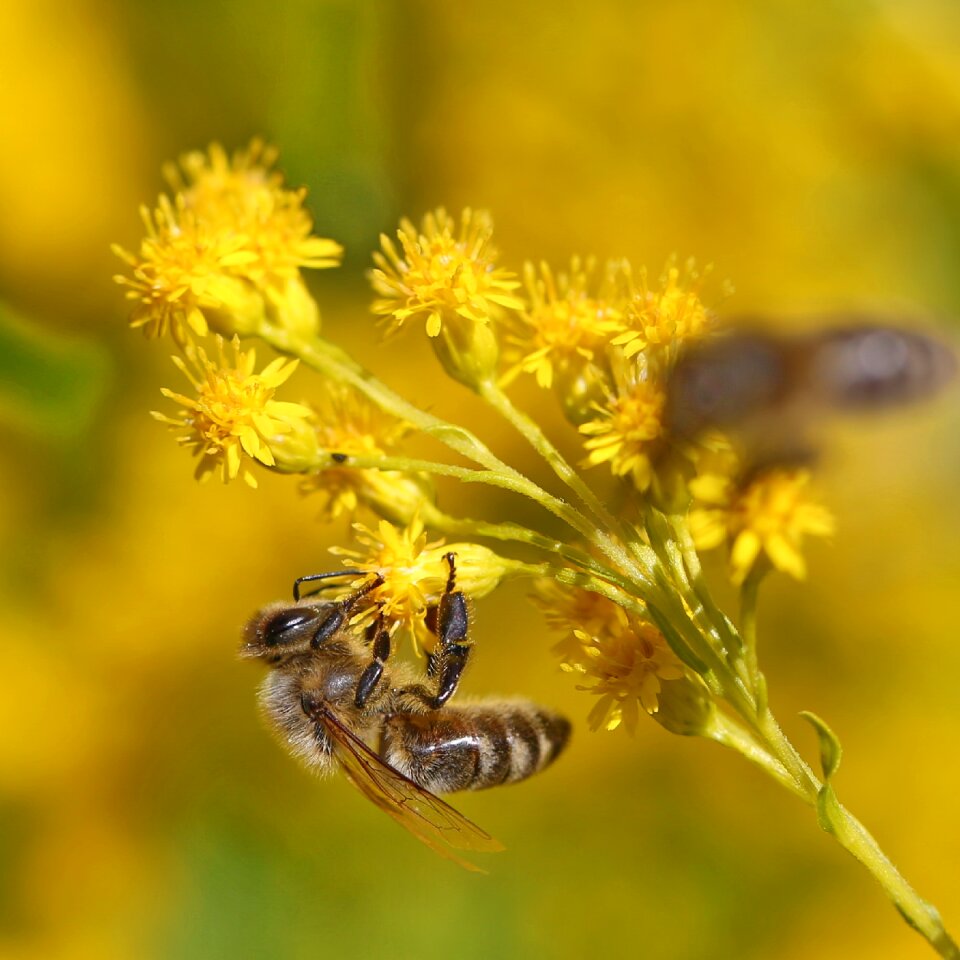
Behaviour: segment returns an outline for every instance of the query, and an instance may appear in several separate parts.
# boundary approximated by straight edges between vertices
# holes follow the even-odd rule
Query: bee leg
[[[436,633],[440,642],[439,650],[428,659],[428,675],[436,678],[436,691],[431,705],[435,710],[444,705],[455,693],[469,656],[470,646],[468,641],[469,627],[469,613],[465,595],[456,589],[455,556],[452,552],[444,555],[450,569],[445,591],[439,602],[436,618]]]
[[[371,628],[373,635],[373,660],[365,669],[359,680],[355,695],[355,705],[359,708],[363,707],[379,682],[383,674],[384,664],[391,652],[391,642],[389,632],[384,628],[382,617],[378,617]]]
[[[296,579],[293,586],[293,596],[295,601],[299,601],[303,595],[301,588],[301,584],[325,580],[362,576],[367,572],[357,569],[345,569],[302,576]],[[364,585],[353,596],[354,600],[384,583],[381,575],[377,574],[370,583]],[[327,588],[328,584],[324,584],[314,590],[313,593],[318,593]]]
[[[377,574],[375,577],[360,587],[355,592],[331,605],[330,612],[322,619],[313,636],[311,642],[312,648],[317,649],[340,630],[344,623],[348,614],[359,600],[384,583],[381,575]],[[317,574],[307,578],[300,578],[295,586],[295,597],[298,592],[298,585],[302,580],[324,578],[328,575]]]

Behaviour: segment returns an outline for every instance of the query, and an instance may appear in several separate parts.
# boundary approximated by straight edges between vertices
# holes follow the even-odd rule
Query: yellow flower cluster
[[[172,359],[196,390],[196,397],[192,398],[164,388],[162,394],[183,407],[175,418],[154,411],[154,417],[174,428],[179,433],[178,442],[192,451],[199,459],[195,475],[202,481],[218,470],[224,483],[241,476],[252,488],[257,486],[256,477],[242,465],[245,456],[268,467],[279,466],[274,451],[277,438],[291,438],[300,445],[309,445],[314,436],[310,409],[300,404],[274,400],[274,392],[296,369],[298,362],[276,358],[259,373],[255,372],[255,350],[242,351],[235,337],[231,357],[227,355],[222,338],[218,337],[218,356],[212,361],[203,349],[192,344],[186,347],[184,360],[177,356]]]
[[[386,234],[381,236],[382,252],[374,253],[375,268],[371,273],[371,284],[380,297],[372,306],[374,314],[384,317],[393,331],[409,319],[419,317],[425,320],[427,335],[437,338],[445,321],[464,320],[475,323],[487,323],[499,308],[519,309],[523,302],[512,292],[521,285],[512,272],[495,266],[496,254],[491,245],[492,220],[485,211],[464,210],[458,229],[455,221],[443,208],[426,215],[419,230],[407,219],[402,220],[397,234],[400,250]]]
[[[169,167],[167,176],[175,190],[173,199],[161,195],[156,211],[142,210],[147,233],[136,254],[115,246],[114,250],[131,272],[116,278],[134,304],[131,326],[141,327],[149,337],[169,333],[181,348],[194,336],[205,336],[209,327],[223,334],[255,334],[263,323],[276,324],[302,337],[317,332],[320,317],[299,270],[337,266],[343,251],[338,242],[312,236],[312,220],[303,205],[305,191],[285,189],[281,176],[270,169],[276,154],[256,141],[230,159],[219,145],[212,145],[207,154],[194,152],[181,159],[180,169]]]
[[[579,427],[580,432],[589,438],[583,443],[588,455],[585,462],[588,467],[608,462],[615,476],[630,476],[637,490],[647,490],[652,476],[652,461],[658,441],[663,432],[662,417],[665,400],[663,388],[654,378],[643,375],[644,371],[623,355],[616,355],[611,365],[614,389],[608,394],[605,405],[594,404],[595,418]]]
[[[531,373],[542,388],[554,387],[568,417],[585,436],[586,467],[608,463],[614,476],[630,478],[638,489],[647,489],[662,432],[663,382],[681,344],[709,332],[710,315],[700,298],[701,279],[690,261],[683,271],[670,263],[657,289],[651,289],[642,270],[637,281],[627,261],[611,261],[600,267],[594,260],[574,257],[566,271],[556,271],[548,264],[525,264],[523,299],[513,293],[519,284],[510,272],[496,266],[490,243],[492,228],[488,214],[464,210],[459,228],[444,210],[426,215],[420,230],[404,219],[398,234],[401,250],[386,236],[381,238],[382,252],[375,253],[371,282],[380,297],[373,304],[374,313],[385,318],[393,332],[414,316],[424,317],[430,338],[445,337],[435,349],[449,374],[475,389],[489,379],[499,357],[497,334],[501,332],[509,364],[499,379],[506,385],[522,372]]]
[[[501,557],[483,546],[466,542],[447,544],[441,539],[429,542],[423,523],[416,517],[405,528],[399,528],[382,519],[375,531],[357,522],[354,528],[359,549],[332,548],[334,553],[343,556],[345,566],[365,572],[381,574],[384,582],[369,595],[376,605],[364,609],[353,621],[358,624],[368,623],[375,615],[381,615],[396,629],[408,634],[413,640],[416,651],[432,650],[436,638],[428,626],[428,609],[439,601],[449,575],[448,554],[454,554],[457,588],[472,598],[480,598],[492,592],[504,577],[522,570],[524,565]]]
[[[588,715],[588,723],[593,730],[605,729],[611,731],[621,726],[631,734],[635,731],[641,710],[652,715],[658,711],[661,682],[681,679],[684,675],[683,666],[654,625],[604,597],[579,588],[562,588],[554,581],[541,581],[534,599],[546,612],[547,624],[563,633],[563,637],[554,647],[563,671],[577,675],[586,682],[577,688],[594,694],[598,699]]]
[[[206,152],[191,152],[165,171],[174,196],[161,195],[155,210],[142,209],[146,233],[136,254],[114,247],[130,273],[116,277],[133,303],[131,325],[154,337],[169,333],[181,354],[173,359],[197,391],[195,398],[164,389],[164,395],[182,405],[177,417],[154,414],[180,431],[180,441],[199,457],[197,474],[202,480],[217,470],[226,482],[241,475],[253,487],[257,482],[244,461],[287,472],[307,472],[316,464],[319,447],[311,413],[305,406],[275,399],[274,392],[291,375],[297,364],[278,359],[256,374],[254,351],[243,352],[235,340],[231,358],[220,340],[212,357],[196,343],[212,329],[230,337],[256,335],[272,324],[297,339],[317,334],[320,314],[300,271],[337,266],[343,251],[337,242],[312,235],[312,221],[304,205],[305,191],[285,188],[282,176],[272,169],[277,153],[257,140],[231,157],[216,143]]]
[[[521,327],[510,339],[523,355],[517,369],[533,374],[541,387],[550,388],[556,375],[561,377],[592,362],[614,333],[622,328],[623,310],[617,290],[617,264],[607,264],[598,280],[596,260],[573,257],[568,272],[555,273],[545,261],[537,267],[528,262],[523,270],[527,301],[520,315]]]
[[[628,264],[624,270],[628,291],[624,323],[625,330],[611,341],[616,346],[621,346],[628,357],[651,348],[675,349],[687,340],[700,337],[709,329],[710,317],[699,296],[703,280],[696,270],[695,262],[688,259],[683,272],[674,263],[668,265],[658,291],[649,289],[645,270],[640,271],[639,282],[635,282]]]
[[[145,215],[147,234],[137,255],[119,251],[131,274],[118,278],[135,304],[131,323],[154,335],[169,332],[181,353],[173,360],[193,387],[193,395],[161,391],[180,406],[176,415],[156,414],[197,458],[197,476],[256,482],[252,466],[303,475],[301,490],[323,495],[325,516],[354,518],[362,507],[378,519],[373,527],[354,522],[355,547],[337,550],[347,567],[383,578],[353,622],[360,629],[377,616],[411,638],[418,653],[434,647],[431,618],[450,575],[447,554],[455,554],[458,590],[480,598],[512,574],[540,575],[560,556],[582,577],[594,576],[610,559],[602,537],[591,541],[596,555],[583,555],[582,544],[560,544],[539,567],[507,559],[476,543],[429,540],[427,529],[516,539],[540,546],[556,542],[513,524],[485,524],[440,512],[430,471],[479,479],[497,474],[496,458],[460,428],[444,425],[399,399],[319,337],[319,312],[300,270],[334,266],[342,253],[335,241],[314,237],[302,190],[288,190],[273,166],[276,154],[258,142],[230,157],[218,146],[188,155],[166,173],[175,193]],[[403,219],[395,241],[383,235],[369,279],[378,297],[371,308],[391,333],[420,320],[446,372],[478,393],[524,434],[555,468],[562,457],[505,395],[503,388],[523,372],[554,392],[583,443],[585,467],[605,466],[632,491],[681,522],[688,501],[688,529],[698,550],[729,544],[732,581],[738,585],[766,565],[803,577],[802,539],[832,533],[832,517],[809,496],[809,471],[775,464],[762,471],[738,463],[732,447],[703,436],[671,438],[664,423],[670,372],[688,344],[711,333],[712,315],[701,299],[703,280],[690,261],[682,268],[670,261],[656,285],[625,262],[572,258],[564,269],[526,263],[522,280],[497,262],[489,214],[466,209],[457,220],[439,208],[416,225]],[[641,713],[657,714],[668,729],[701,730],[703,682],[682,663],[640,601],[612,573],[599,593],[551,580],[538,591],[549,625],[563,635],[554,648],[563,668],[597,699],[588,718],[592,728],[633,730]],[[312,407],[277,397],[298,363],[276,358],[258,372],[254,350],[242,349],[237,335],[259,336],[328,374]],[[409,432],[423,423],[439,439],[457,434],[451,446],[486,470],[408,459],[401,448]],[[598,518],[606,508],[597,498],[563,462],[558,472]],[[210,328],[233,336],[228,348],[219,334],[213,355],[197,344]],[[645,550],[667,549],[650,530],[636,533]],[[538,489],[519,474],[509,474],[510,485]],[[608,598],[623,588],[624,606]]]
[[[778,570],[800,579],[806,576],[806,566],[801,550],[804,536],[829,537],[835,530],[834,519],[828,510],[816,501],[810,491],[811,473],[805,468],[774,466],[740,478],[738,459],[727,446],[701,457],[700,472],[690,483],[693,504],[687,519],[697,549],[711,549],[729,543],[731,578],[734,584],[741,585],[760,562],[767,562]]]
[[[330,383],[315,405],[317,443],[321,451],[345,461],[344,466],[331,466],[309,476],[301,485],[305,493],[318,492],[325,496],[324,514],[329,519],[354,515],[362,504],[378,515],[402,524],[408,523],[424,503],[433,502],[434,492],[431,478],[426,475],[393,470],[354,467],[345,464],[350,457],[384,456],[394,452],[411,429],[410,425],[386,414],[353,389],[343,384]]]

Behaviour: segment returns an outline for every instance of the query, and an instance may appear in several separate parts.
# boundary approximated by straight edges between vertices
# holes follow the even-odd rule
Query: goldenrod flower
[[[614,359],[613,368],[616,392],[610,393],[604,406],[594,405],[595,418],[579,427],[580,432],[590,438],[583,444],[588,453],[584,465],[590,467],[608,462],[614,475],[631,477],[638,490],[646,490],[652,477],[652,456],[656,443],[663,433],[663,412],[665,397],[662,387],[651,378],[649,369],[620,357]]]
[[[273,399],[275,390],[290,377],[299,362],[276,358],[259,373],[255,373],[255,350],[242,351],[235,337],[231,359],[227,356],[222,339],[218,337],[218,359],[212,361],[202,348],[190,345],[186,349],[186,361],[175,355],[172,360],[195,388],[197,396],[192,398],[164,388],[162,394],[183,407],[175,418],[154,411],[153,416],[179,431],[178,443],[192,450],[199,459],[196,471],[197,479],[204,480],[217,470],[227,483],[240,475],[252,487],[258,486],[255,477],[244,464],[245,457],[268,467],[278,466],[272,447],[279,438],[292,434],[313,435],[313,427],[308,421],[312,411],[303,405]]]
[[[130,321],[131,327],[141,327],[146,335],[156,337],[168,332],[181,347],[189,341],[189,333],[204,337],[208,329],[208,315],[217,314],[240,318],[240,325],[246,326],[248,318],[255,322],[264,314],[263,298],[234,272],[252,259],[243,236],[220,232],[201,222],[181,204],[177,208],[163,195],[153,214],[145,207],[141,209],[147,234],[141,244],[139,257],[115,246],[113,251],[132,268],[132,277],[117,275],[114,280],[128,288],[126,297],[136,303]]]
[[[492,222],[487,212],[464,209],[458,230],[454,219],[442,208],[426,215],[419,230],[407,219],[402,220],[397,235],[401,250],[385,235],[381,235],[382,252],[373,253],[376,268],[370,274],[373,288],[381,296],[372,305],[373,313],[386,318],[391,330],[399,329],[409,318],[423,317],[429,337],[437,337],[444,323],[455,323],[458,317],[470,323],[487,323],[498,308],[520,309],[524,303],[511,292],[521,285],[512,272],[495,266],[496,255],[491,245]]]
[[[482,597],[493,590],[505,576],[522,568],[522,564],[502,558],[487,548],[471,543],[444,544],[443,539],[428,543],[423,523],[417,517],[402,530],[385,520],[380,521],[375,531],[359,523],[355,524],[356,538],[362,549],[331,548],[333,552],[344,557],[345,566],[367,572],[380,574],[385,582],[370,594],[375,603],[356,616],[354,623],[369,622],[379,611],[390,625],[409,634],[418,653],[432,648],[435,640],[426,623],[428,608],[438,602],[445,588],[449,572],[446,555],[453,552],[455,559],[457,588],[472,598]]]
[[[131,322],[153,337],[169,331],[181,347],[194,335],[203,336],[210,325],[224,333],[255,333],[266,319],[304,336],[316,331],[320,319],[316,305],[303,284],[299,269],[337,266],[343,249],[334,241],[311,236],[312,222],[303,205],[304,191],[283,189],[281,175],[269,169],[276,156],[256,141],[248,150],[237,152],[231,161],[219,145],[212,145],[208,154],[190,153],[181,160],[182,174],[171,166],[167,175],[176,190],[174,200],[161,195],[156,212],[143,211],[147,234],[137,255],[114,246],[114,250],[132,270],[132,277],[116,276],[136,305]]]
[[[541,610],[548,628],[571,635],[578,629],[592,634],[602,631],[619,617],[619,606],[604,595],[578,587],[561,584],[549,577],[536,581],[531,599]]]
[[[699,337],[707,331],[711,317],[699,297],[702,279],[696,272],[694,263],[691,259],[686,265],[683,274],[675,264],[668,265],[657,290],[649,290],[645,269],[640,271],[639,282],[635,282],[628,268],[624,269],[628,287],[629,303],[624,313],[622,326],[625,331],[612,340],[613,345],[622,347],[628,357],[648,348],[671,347],[689,339]]]
[[[284,187],[282,174],[272,169],[278,151],[255,139],[247,149],[238,151],[230,158],[221,145],[214,143],[206,153],[195,151],[184,155],[179,162],[184,175],[173,165],[167,166],[167,176],[187,207],[200,220],[225,233],[243,236],[251,258],[244,266],[243,275],[259,287],[282,289],[285,281],[297,277],[300,268],[320,269],[338,266],[343,252],[342,246],[331,239],[312,236],[313,222],[304,205],[305,189],[290,190]]]
[[[599,698],[588,715],[588,724],[592,730],[613,730],[622,725],[630,734],[635,731],[641,708],[650,715],[657,712],[661,681],[676,680],[684,676],[682,665],[656,627],[616,606],[616,615],[608,620],[602,629],[592,632],[580,629],[574,631],[575,648],[568,643],[561,644],[562,669],[580,675],[591,683],[577,687],[594,694]]]
[[[730,542],[731,580],[741,585],[763,554],[775,568],[802,580],[806,574],[806,565],[800,549],[804,535],[829,536],[834,532],[834,519],[827,509],[813,500],[809,487],[811,475],[808,469],[781,467],[770,468],[756,475],[744,485],[738,484],[729,466],[732,458],[724,458],[728,463],[717,472],[704,472],[689,483],[694,505],[688,516],[689,527],[698,549],[708,549]]]
[[[519,317],[522,325],[510,340],[524,353],[517,368],[534,375],[540,387],[549,388],[554,382],[555,370],[565,371],[572,366],[579,367],[593,360],[595,354],[622,324],[623,303],[616,290],[616,274],[619,264],[608,264],[598,279],[596,262],[590,258],[585,262],[574,256],[568,273],[554,273],[548,264],[542,262],[537,269],[529,261],[524,267],[524,279],[529,302]]]
[[[356,468],[346,465],[327,468],[310,477],[302,486],[306,493],[317,491],[327,495],[323,513],[330,519],[355,513],[361,504],[392,521],[406,523],[412,519],[423,502],[434,498],[430,477],[397,471]],[[326,386],[323,397],[315,404],[317,444],[326,453],[350,456],[382,456],[392,452],[411,428],[408,424],[386,414],[355,390],[343,384],[331,383]]]

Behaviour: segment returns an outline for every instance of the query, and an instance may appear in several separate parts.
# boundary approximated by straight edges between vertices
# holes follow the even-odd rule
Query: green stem
[[[778,782],[783,787],[808,804],[813,804],[812,800],[781,763],[770,754],[748,731],[732,718],[718,711],[705,735],[716,742],[735,750]]]
[[[344,351],[319,337],[308,341],[298,338],[281,328],[267,326],[260,330],[260,336],[279,352],[296,357],[325,376],[352,386],[383,410],[410,424],[503,479],[500,485],[535,500],[582,535],[594,541],[603,537],[588,520],[570,504],[549,494],[522,474],[502,461],[468,430],[421,410],[398,395],[366,370]],[[471,479],[480,479],[477,471]]]
[[[514,406],[509,397],[496,382],[490,380],[479,383],[478,394],[488,403],[524,437],[533,448],[548,464],[554,472],[597,518],[605,529],[619,536],[623,543],[629,542],[618,519],[613,516],[598,497],[566,460],[560,452],[546,436],[535,421]]]
[[[840,844],[868,869],[883,888],[907,923],[927,939],[940,956],[952,960],[960,960],[960,948],[947,931],[939,914],[934,906],[920,897],[883,852],[873,837],[859,821],[839,804],[832,820],[832,832]]]
[[[420,509],[420,517],[427,526],[449,535],[461,535],[524,543],[554,555],[561,556],[570,563],[600,579],[616,586],[628,594],[636,587],[621,574],[602,565],[589,555],[562,541],[547,537],[540,533],[512,522],[494,523],[468,518],[450,516],[431,504],[425,504]]]
[[[628,547],[636,537],[629,536],[620,521],[613,515],[546,436],[536,422],[515,407],[511,400],[494,380],[480,382],[477,388],[478,394],[512,425],[544,459],[562,481],[569,487],[600,522],[603,540],[598,546],[622,571],[631,575],[641,583],[649,583],[651,570],[643,564],[642,556]]]
[[[757,613],[759,585],[763,577],[763,567],[754,566],[741,586],[740,597],[740,633],[744,647],[744,657],[749,675],[755,688],[759,688],[762,682],[759,668],[757,650]]]
[[[826,815],[819,809],[825,788],[790,743],[768,710],[752,724],[757,734],[750,733],[730,718],[718,713],[714,725],[704,735],[735,750],[762,769],[782,786],[809,805],[818,808],[818,819],[822,828],[831,835],[871,873],[881,886],[908,924],[926,938],[939,955],[950,960],[960,960],[960,949],[946,930],[936,908],[919,896],[893,864],[870,833],[847,809],[837,802],[831,804]]]
[[[565,522],[610,559],[630,579],[641,584],[649,582],[649,572],[644,570],[616,538],[598,527],[568,502],[551,495],[521,473],[498,458],[470,431],[421,410],[397,394],[366,370],[344,351],[319,337],[308,341],[295,337],[284,329],[267,326],[260,331],[260,336],[278,351],[299,358],[306,364],[324,375],[351,385],[382,409],[409,423],[424,433],[437,439],[450,448],[492,472],[510,480],[509,489],[533,499]]]

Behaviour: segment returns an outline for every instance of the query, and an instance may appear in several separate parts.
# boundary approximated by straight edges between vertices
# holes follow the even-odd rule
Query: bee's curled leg
[[[355,695],[355,705],[359,708],[363,707],[374,690],[382,677],[385,663],[391,653],[391,641],[389,633],[384,627],[382,618],[378,617],[371,626],[373,659],[363,672],[358,683]]]

